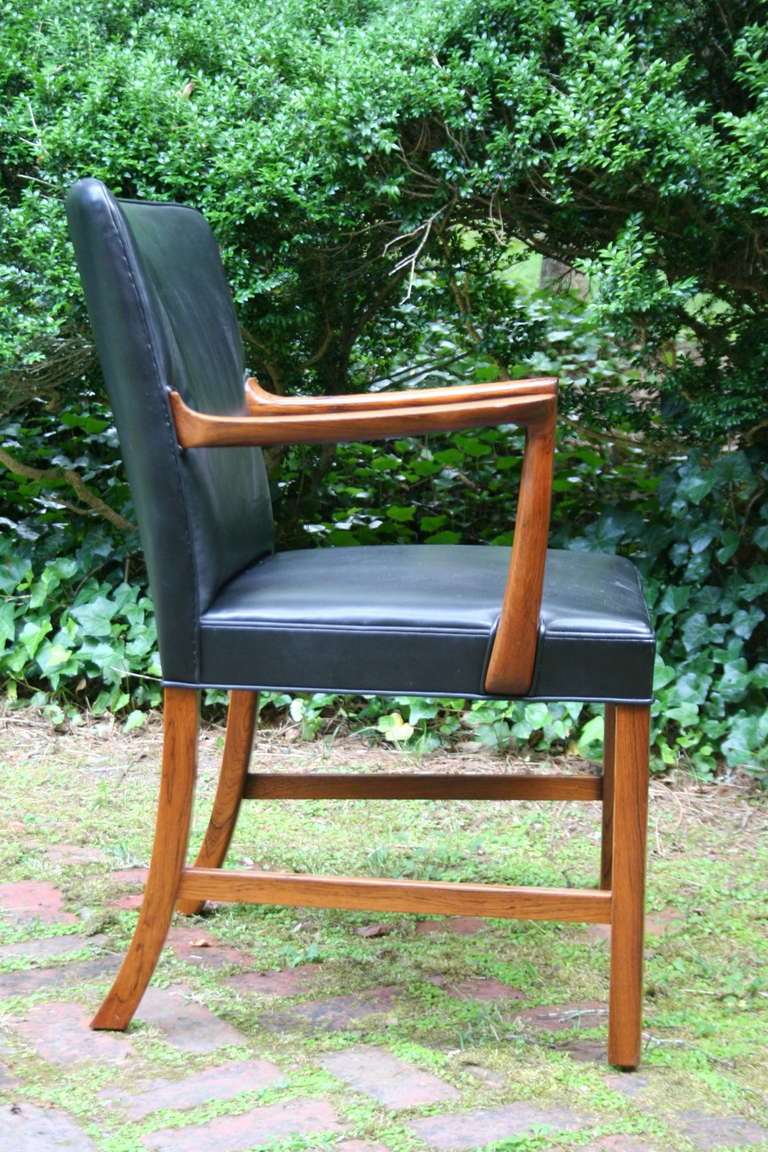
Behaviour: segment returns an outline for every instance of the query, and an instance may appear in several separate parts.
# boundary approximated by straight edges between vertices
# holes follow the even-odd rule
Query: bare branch
[[[82,515],[88,515],[94,512],[103,517],[122,532],[135,531],[135,526],[109,506],[87,485],[79,474],[72,470],[55,467],[41,469],[25,464],[14,457],[4,448],[0,446],[0,464],[4,465],[12,474],[43,484],[55,485],[63,481],[71,487],[77,496],[87,507],[81,508],[62,499],[61,504],[70,510]]]
[[[404,300],[409,300],[411,295],[417,260],[428,240],[434,223],[449,206],[446,204],[428,217],[426,221],[413,230],[398,236],[387,242],[383,250],[385,255],[391,247],[405,240],[422,235],[417,245],[413,251],[401,259],[390,271],[390,276],[409,268],[407,288]]]

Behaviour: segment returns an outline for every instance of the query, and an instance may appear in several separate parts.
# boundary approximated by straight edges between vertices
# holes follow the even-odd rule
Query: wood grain
[[[166,937],[179,887],[187,847],[197,764],[198,692],[194,689],[166,687],[164,691],[164,738],[162,771],[153,850],[145,892],[132,940],[114,984],[91,1023],[93,1029],[123,1030],[132,1018],[154,970]]]
[[[283,799],[366,799],[395,800],[399,799],[520,800],[599,801],[602,795],[602,780],[598,777],[555,775],[485,775],[403,774],[374,775],[366,774],[281,773],[277,774],[249,774],[245,779],[244,797],[250,799],[278,798]]]
[[[616,705],[615,721],[611,943],[608,1062],[624,1068],[636,1068],[640,1060],[642,1015],[642,988],[649,737],[649,707],[645,705]]]
[[[437,404],[464,402],[501,397],[538,394],[555,395],[557,390],[557,380],[551,377],[432,388],[416,389],[388,392],[323,396],[279,396],[264,390],[255,378],[249,377],[244,384],[246,406],[252,416],[291,414],[336,413],[362,412],[388,408],[420,407]]]
[[[538,641],[539,621],[550,518],[556,411],[555,400],[539,422],[535,422],[527,431],[511,556],[500,619],[497,627],[485,680],[485,691],[505,696],[522,696],[528,692],[533,676]]]
[[[238,872],[189,868],[182,875],[180,894],[191,899],[215,899],[219,901],[275,904],[284,906],[319,907],[422,913],[432,915],[467,915],[546,920],[609,923],[611,915],[611,893],[588,889],[521,888],[491,885],[350,877],[310,876],[254,871]]]
[[[554,411],[555,397],[547,393],[518,395],[466,402],[377,409],[359,412],[253,416],[215,416],[197,412],[188,407],[177,392],[171,390],[169,397],[179,443],[185,448],[339,442],[453,431],[509,423],[540,424]]]
[[[212,868],[221,867],[226,856],[237,821],[253,745],[256,708],[258,693],[248,690],[232,690],[230,694],[223,756],[216,793],[207,829],[196,860],[196,866]],[[179,900],[176,908],[183,915],[196,915],[202,910],[202,902]]]

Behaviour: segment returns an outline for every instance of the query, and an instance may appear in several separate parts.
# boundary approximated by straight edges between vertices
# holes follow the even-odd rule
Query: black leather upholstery
[[[501,605],[510,553],[506,548],[437,545],[360,547],[295,551],[268,557],[228,582],[201,618],[201,677],[206,684],[400,694],[482,696],[486,665]],[[553,550],[548,553],[536,673],[529,697],[543,699],[648,701],[653,664],[654,642],[635,569],[629,561],[615,556]]]
[[[271,508],[260,449],[180,449],[166,398],[176,388],[192,408],[216,414],[242,410],[242,353],[234,311],[214,239],[201,215],[185,206],[114,200],[99,181],[83,180],[70,191],[67,207],[77,258],[134,497],[157,612],[161,662],[165,683],[230,687],[443,695],[483,696],[484,675],[500,611],[509,553],[497,547],[391,546],[306,550],[273,555]],[[622,558],[577,552],[548,552],[535,677],[528,698],[646,703],[650,699],[654,642],[635,568]]]
[[[180,205],[116,201],[99,181],[88,179],[74,185],[67,198],[67,213],[98,351],[115,418],[134,499],[156,609],[162,667],[169,678],[193,682],[199,677],[198,619],[224,581],[272,548],[272,517],[261,450],[247,448],[182,451],[178,446],[167,398],[168,389],[177,389],[192,408],[219,413],[242,409],[243,358],[237,322],[216,245],[205,220],[197,211]]]

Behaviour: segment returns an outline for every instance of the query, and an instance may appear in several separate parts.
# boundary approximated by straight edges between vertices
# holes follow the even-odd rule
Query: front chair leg
[[[207,830],[195,863],[195,867],[220,868],[224,861],[237,821],[252,750],[258,693],[248,690],[232,690],[230,694],[224,750],[216,794]],[[200,912],[205,902],[191,899],[179,899],[176,910],[185,915],[193,915]]]
[[[132,940],[114,984],[91,1023],[93,1029],[124,1030],[131,1020],[150,980],[167,935],[186,855],[196,774],[199,715],[198,693],[195,689],[169,688],[164,689],[164,737],[162,772],[153,851],[143,901]]]
[[[646,841],[648,793],[649,707],[645,705],[616,705],[615,710],[613,773],[613,825],[610,993],[608,1063],[627,1069],[636,1068],[640,1060],[642,1017],[642,990]]]

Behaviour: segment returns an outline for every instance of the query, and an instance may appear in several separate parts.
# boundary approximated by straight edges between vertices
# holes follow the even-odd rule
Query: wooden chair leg
[[[608,1063],[627,1069],[637,1068],[640,1058],[642,1017],[642,988],[645,875],[648,785],[649,709],[647,705],[616,705],[614,735],[612,896]]]
[[[616,705],[606,703],[604,713],[604,741],[601,852],[600,889],[610,890],[612,882],[613,825],[613,796],[615,752]]]
[[[224,750],[217,790],[207,830],[194,866],[209,868],[220,868],[224,861],[236,825],[248,770],[253,742],[257,696],[256,691],[232,690],[230,694]],[[185,915],[193,915],[200,912],[206,902],[188,899],[179,899],[176,910]]]
[[[199,712],[197,690],[182,688],[166,688],[164,692],[164,739],[162,772],[153,851],[143,901],[132,940],[114,984],[91,1023],[93,1029],[124,1030],[131,1020],[152,975],[167,935],[186,855],[196,774]]]

